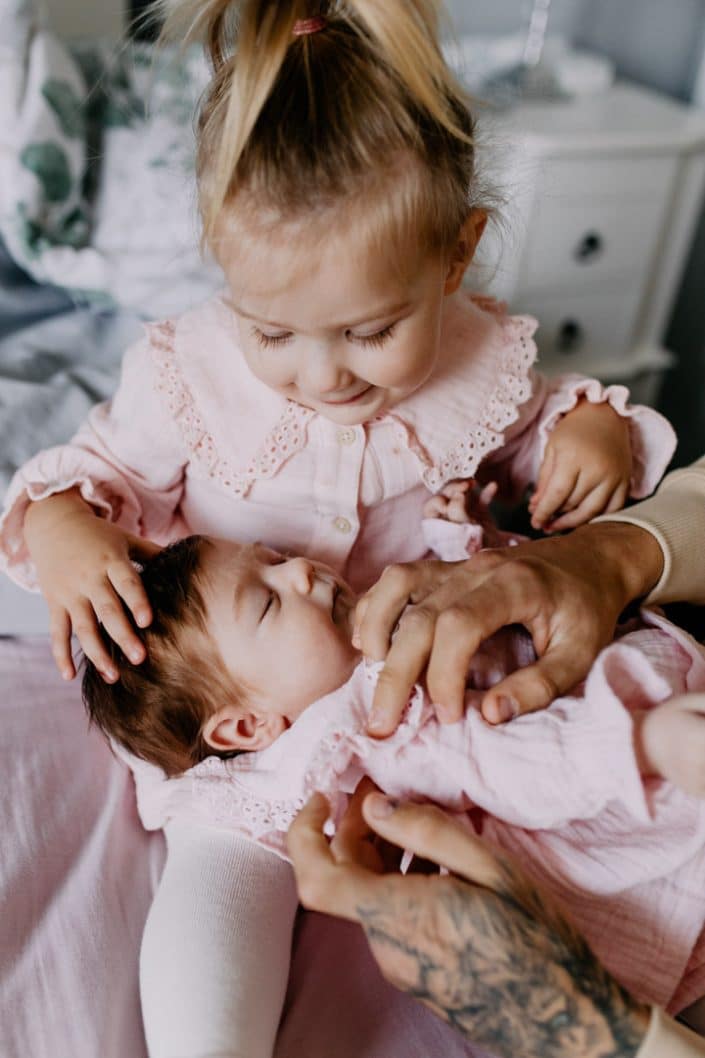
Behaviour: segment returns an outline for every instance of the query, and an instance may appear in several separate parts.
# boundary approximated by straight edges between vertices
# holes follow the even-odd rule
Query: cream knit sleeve
[[[677,470],[668,475],[652,497],[616,514],[604,515],[594,521],[623,521],[642,527],[656,537],[664,553],[664,568],[661,578],[646,600],[650,604],[659,604],[676,601],[705,604],[705,456],[691,466]]]
[[[649,1028],[638,1052],[636,1058],[702,1058],[705,1054],[705,1040],[675,1021],[659,1009],[653,1007]]]

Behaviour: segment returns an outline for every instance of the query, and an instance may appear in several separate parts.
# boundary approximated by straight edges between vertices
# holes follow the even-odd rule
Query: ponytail
[[[205,238],[211,239],[221,210],[243,189],[269,198],[269,204],[289,214],[307,202],[350,193],[352,187],[409,151],[436,173],[452,170],[462,185],[459,224],[465,219],[472,168],[472,127],[463,93],[444,60],[438,40],[439,0],[159,0],[166,15],[163,37],[204,41],[214,76],[201,110],[199,126],[199,184]],[[296,36],[293,31],[296,21],[318,15],[325,17],[327,26],[316,34]]]

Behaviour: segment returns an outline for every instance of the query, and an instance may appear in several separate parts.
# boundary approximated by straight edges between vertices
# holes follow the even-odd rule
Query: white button
[[[344,517],[340,516],[334,519],[333,524],[336,530],[342,533],[349,533],[352,528],[350,521]]]
[[[350,445],[354,443],[356,438],[355,430],[349,429],[342,429],[338,431],[337,438],[338,442],[342,445]]]

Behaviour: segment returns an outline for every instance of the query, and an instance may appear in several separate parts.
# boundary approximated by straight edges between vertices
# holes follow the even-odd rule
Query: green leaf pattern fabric
[[[207,82],[208,70],[199,52],[160,52],[157,62],[150,44],[101,41],[68,46],[42,25],[38,0],[0,0],[0,235],[13,256],[36,279],[69,288],[79,300],[124,305],[151,317],[180,310],[212,292],[223,281],[213,264],[201,261],[196,204],[193,123],[197,102]]]

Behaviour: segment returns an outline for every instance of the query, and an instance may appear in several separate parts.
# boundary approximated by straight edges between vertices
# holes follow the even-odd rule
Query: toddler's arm
[[[298,900],[291,869],[283,860],[230,832],[192,824],[170,823],[166,828],[168,851],[166,866],[147,921],[141,951],[140,981],[144,1021],[150,1058],[271,1058],[288,980],[292,930]]]
[[[520,496],[529,484],[537,485],[531,505],[532,521],[536,528],[562,529],[575,527],[608,510],[617,510],[629,496],[639,499],[654,490],[674,451],[676,439],[669,422],[653,409],[628,403],[628,391],[622,385],[602,386],[598,381],[571,374],[548,380],[533,372],[534,396],[519,409],[519,419],[506,432],[506,445],[482,464],[482,477],[498,477],[505,491]]]
[[[0,567],[25,587],[41,589],[49,602],[54,653],[58,665],[68,679],[74,674],[69,645],[71,628],[80,636],[84,651],[104,673],[110,663],[96,635],[98,617],[130,657],[143,651],[122,613],[122,599],[132,611],[139,625],[149,623],[149,608],[143,621],[138,617],[146,602],[129,559],[153,551],[138,539],[151,538],[163,541],[174,535],[177,511],[182,495],[185,457],[181,438],[160,393],[148,338],[132,347],[125,356],[120,387],[111,401],[96,406],[70,443],[41,452],[17,472],[9,488],[0,525]]]

